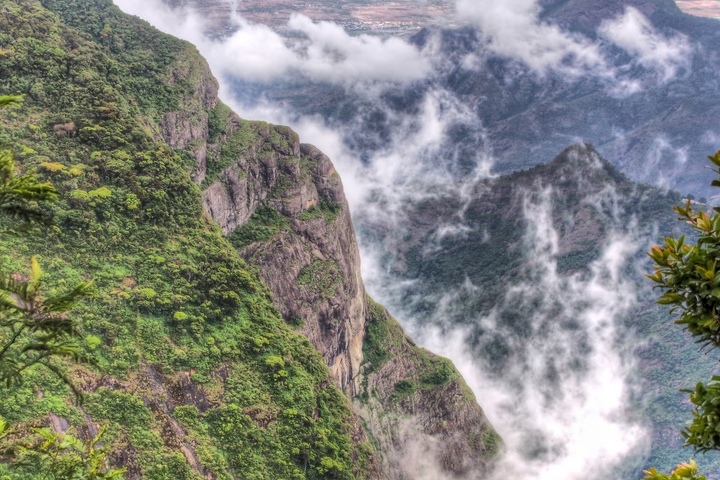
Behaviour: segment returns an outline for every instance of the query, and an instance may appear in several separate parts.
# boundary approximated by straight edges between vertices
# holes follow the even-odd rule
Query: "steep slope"
[[[74,312],[88,334],[88,348],[95,350],[101,371],[75,367],[72,376],[87,396],[83,408],[72,406],[64,389],[39,373],[33,374],[24,388],[17,391],[2,390],[1,415],[14,422],[60,417],[54,424],[92,432],[98,423],[109,423],[114,464],[128,466],[128,478],[376,478],[372,447],[357,436],[355,419],[348,401],[332,383],[328,368],[309,342],[286,326],[257,274],[234,252],[218,227],[203,217],[200,191],[188,175],[203,156],[190,137],[207,128],[208,108],[214,107],[216,84],[194,47],[153,30],[145,23],[122,14],[109,1],[83,2],[50,1],[46,2],[5,2],[0,6],[1,90],[27,94],[22,108],[3,113],[2,141],[17,151],[23,168],[53,181],[63,198],[53,209],[56,228],[24,239],[4,238],[1,246],[5,272],[24,272],[30,254],[40,254],[51,287],[62,289],[81,278],[94,278],[98,295]],[[0,469],[12,478],[33,478],[27,470],[9,471],[4,464]],[[187,125],[191,132],[187,137],[181,132]],[[172,150],[168,143],[188,150]]]
[[[408,462],[407,451],[422,445],[428,450],[429,461],[455,474],[485,473],[499,446],[499,441],[468,388],[450,362],[414,346],[391,317],[367,297],[359,273],[359,255],[347,204],[339,177],[328,158],[312,146],[299,143],[297,135],[287,128],[242,121],[220,103],[211,114],[214,136],[209,137],[207,165],[198,177],[204,177],[204,206],[209,215],[218,222],[233,244],[250,264],[258,267],[260,276],[273,292],[276,306],[288,323],[304,334],[321,353],[329,366],[337,385],[352,398],[383,460],[383,478],[414,478],[412,462]],[[231,153],[224,150],[217,142],[238,147]],[[248,130],[258,132],[260,136],[248,137]]]
[[[108,1],[44,0],[0,4],[0,91],[26,94],[23,107],[3,112],[1,141],[16,151],[24,169],[54,182],[63,197],[53,208],[56,228],[22,239],[4,238],[0,246],[5,271],[22,272],[28,256],[39,253],[50,283],[60,290],[80,278],[94,278],[98,295],[75,312],[88,336],[88,347],[98,358],[99,370],[73,366],[73,378],[86,394],[84,407],[72,406],[63,387],[37,372],[19,391],[1,390],[0,415],[14,422],[48,422],[60,430],[72,426],[93,435],[97,423],[109,423],[114,464],[128,466],[128,478],[250,478],[408,478],[401,456],[412,442],[440,443],[438,463],[449,472],[487,471],[500,442],[451,363],[412,345],[394,321],[366,298],[359,274],[358,251],[340,181],[328,158],[284,127],[241,120],[217,99],[217,83],[193,46],[157,32],[142,21],[123,14]],[[370,404],[366,430],[341,388],[361,407]],[[0,464],[0,474],[28,479],[30,470],[10,471]],[[363,342],[367,331],[389,331],[376,339],[375,347]],[[372,357],[373,348],[386,348],[393,358]],[[388,371],[386,382],[376,376]]]

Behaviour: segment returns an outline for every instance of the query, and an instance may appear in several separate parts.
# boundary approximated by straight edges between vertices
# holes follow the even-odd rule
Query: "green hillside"
[[[107,424],[112,463],[128,467],[126,478],[165,479],[217,478],[274,479],[364,478],[373,453],[370,445],[353,441],[353,422],[348,400],[333,386],[322,358],[306,339],[292,331],[272,305],[269,292],[213,223],[203,215],[200,187],[190,178],[195,165],[191,146],[176,151],[163,141],[163,113],[196,109],[206,118],[223,105],[204,105],[197,92],[209,75],[206,64],[193,46],[156,31],[146,23],[121,13],[109,0],[11,0],[0,3],[0,94],[24,94],[24,103],[0,112],[0,144],[14,151],[22,172],[35,172],[40,179],[52,182],[60,193],[60,201],[51,205],[53,226],[20,237],[4,236],[0,246],[0,268],[3,273],[28,272],[31,255],[37,255],[52,293],[66,290],[81,281],[93,279],[95,295],[73,311],[87,337],[86,348],[97,360],[97,367],[72,366],[72,380],[86,396],[82,408],[73,404],[68,389],[42,370],[30,372],[23,387],[15,389],[0,388],[0,416],[15,424],[37,425],[53,419],[92,434],[98,424]],[[0,478],[35,478],[32,466],[14,470],[0,463]],[[255,123],[245,122],[247,135],[255,135]]]

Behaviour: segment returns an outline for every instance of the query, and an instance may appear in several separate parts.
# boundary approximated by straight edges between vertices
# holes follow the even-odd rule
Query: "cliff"
[[[451,363],[414,346],[394,320],[367,297],[360,276],[358,248],[341,182],[330,160],[313,146],[299,143],[297,135],[285,127],[241,120],[220,103],[211,115],[215,124],[205,149],[208,153],[206,165],[198,171],[197,179],[204,178],[203,202],[206,212],[216,221],[249,264],[257,266],[260,276],[273,293],[274,303],[287,323],[306,336],[323,356],[337,384],[354,402],[361,418],[382,459],[382,478],[413,478],[412,465],[407,462],[409,450],[423,447],[448,472],[459,474],[486,471],[499,446],[499,440],[470,392]],[[237,149],[230,153],[221,145],[236,144]]]
[[[92,1],[3,2],[0,6],[0,90],[25,94],[25,101],[18,109],[2,111],[0,141],[15,152],[21,170],[52,182],[60,192],[60,200],[52,206],[53,228],[23,237],[4,236],[1,245],[4,273],[24,273],[31,255],[37,255],[47,274],[46,283],[61,291],[81,279],[94,279],[95,295],[72,313],[87,336],[86,353],[97,359],[97,367],[71,365],[71,379],[85,395],[83,407],[73,405],[66,388],[39,372],[31,371],[21,389],[0,389],[0,417],[25,427],[46,424],[60,430],[73,428],[86,437],[96,433],[99,425],[109,425],[105,441],[113,465],[128,467],[126,479],[178,479],[377,478],[375,452],[360,430],[349,400],[334,386],[328,368],[312,345],[286,325],[256,271],[245,263],[202,209],[202,192],[193,181],[208,155],[200,141],[211,131],[210,113],[216,106],[217,84],[193,46],[158,32],[144,22],[121,13],[109,0]],[[41,478],[31,463],[15,470],[0,462],[0,476],[16,479]]]
[[[0,246],[7,271],[22,272],[28,255],[39,254],[50,281],[61,288],[79,278],[94,278],[98,295],[74,312],[88,335],[88,349],[98,360],[98,369],[73,366],[73,379],[87,397],[83,408],[71,404],[64,389],[38,373],[19,391],[0,390],[0,415],[17,424],[48,423],[61,430],[72,427],[91,436],[99,423],[107,424],[113,464],[127,466],[129,479],[408,478],[399,459],[418,442],[432,444],[444,469],[451,472],[486,471],[498,442],[476,401],[451,364],[411,344],[395,322],[367,299],[359,272],[359,255],[342,185],[329,159],[287,128],[240,119],[217,99],[217,82],[193,46],[160,33],[138,19],[123,14],[108,0],[5,1],[0,7],[0,89],[26,95],[23,107],[2,113],[2,142],[17,152],[22,168],[56,184],[62,199],[53,208],[55,227],[39,236],[4,238]],[[380,362],[367,340],[379,330],[389,332],[376,338],[388,357]],[[0,464],[0,474],[29,479],[27,471],[10,471]]]

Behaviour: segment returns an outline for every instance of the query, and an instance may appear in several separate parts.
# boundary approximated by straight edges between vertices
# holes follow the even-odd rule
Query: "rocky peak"
[[[585,142],[581,142],[568,147],[546,165],[538,168],[539,175],[567,181],[571,179],[577,182],[581,182],[592,189],[603,188],[609,184],[615,185],[628,184],[629,180],[618,170],[600,155],[593,145]]]

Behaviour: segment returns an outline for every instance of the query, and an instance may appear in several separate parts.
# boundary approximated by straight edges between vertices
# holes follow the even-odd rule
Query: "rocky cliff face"
[[[394,472],[389,478],[407,479],[428,478],[429,473],[439,476],[445,471],[464,478],[481,478],[501,449],[502,442],[477,404],[476,399],[450,361],[418,347],[403,331],[401,327],[384,308],[368,298],[368,326],[363,348],[366,361],[363,365],[360,394],[355,397],[354,404],[378,443],[382,458],[384,472]]]
[[[297,135],[288,128],[245,121],[230,113],[218,141],[226,142],[249,130],[257,134],[235,160],[224,167],[204,192],[204,207],[209,214],[229,236],[250,221],[259,208],[269,209],[286,219],[275,235],[242,246],[242,255],[260,268],[260,275],[274,293],[276,306],[288,323],[301,323],[300,330],[323,355],[339,387],[351,396],[357,392],[356,381],[362,356],[362,341],[365,324],[364,290],[359,274],[359,255],[340,180],[329,159],[312,146],[300,144]],[[214,160],[221,160],[217,144],[210,144],[209,149]],[[206,173],[200,170],[197,178],[204,178]]]
[[[219,102],[210,112],[207,129],[196,126],[204,117],[189,118],[181,112],[166,114],[164,131],[170,144],[191,146],[197,161],[196,179],[204,188],[203,199],[206,212],[218,224],[249,263],[258,267],[260,276],[272,291],[275,305],[287,322],[308,338],[325,358],[337,385],[352,399],[383,459],[382,478],[417,478],[411,467],[418,462],[413,454],[420,452],[443,470],[459,474],[485,471],[500,443],[475,399],[450,362],[415,347],[389,315],[367,298],[360,274],[359,251],[340,179],[329,158],[311,145],[302,144],[289,128],[242,120]],[[202,103],[213,106],[214,101],[206,99]]]

